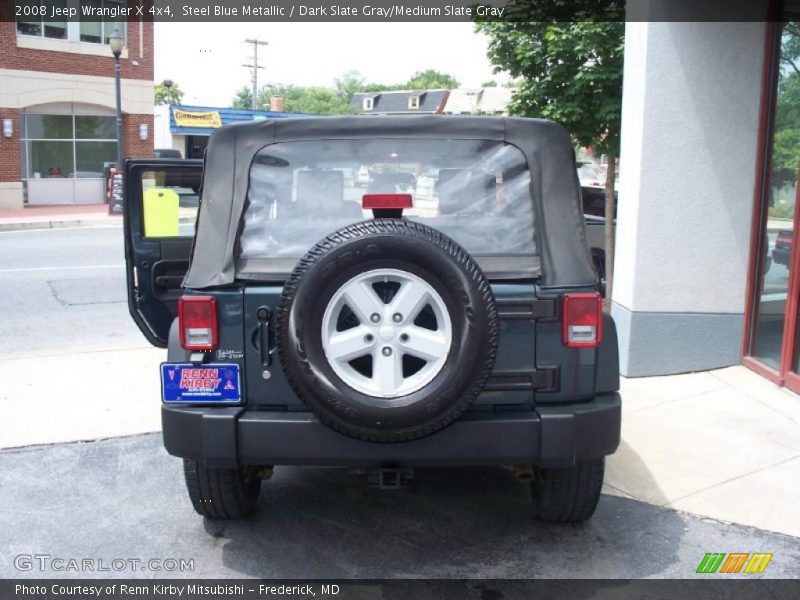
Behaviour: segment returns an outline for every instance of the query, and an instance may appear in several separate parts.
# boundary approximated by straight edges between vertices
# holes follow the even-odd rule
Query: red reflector
[[[603,300],[599,293],[572,293],[564,295],[563,306],[563,343],[569,348],[592,347],[597,347],[602,340],[602,310]]]
[[[364,194],[362,197],[362,209],[409,209],[413,207],[412,194]]]
[[[187,350],[211,350],[216,347],[218,338],[216,300],[211,296],[180,296],[178,304],[178,310],[180,341],[182,347]]]

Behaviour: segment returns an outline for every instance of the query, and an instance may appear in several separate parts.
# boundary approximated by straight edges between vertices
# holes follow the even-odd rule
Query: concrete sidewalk
[[[623,380],[623,435],[619,451],[608,459],[604,492],[706,517],[800,537],[800,512],[796,508],[800,467],[800,397],[774,385],[745,368],[738,366],[715,371],[673,376]],[[4,416],[0,431],[0,447],[16,447],[137,434],[160,430],[160,415],[158,366],[165,356],[162,350],[145,347],[102,352],[76,353],[67,362],[62,355],[12,358],[0,362],[0,403]]]
[[[767,530],[800,536],[800,512],[797,508],[798,482],[800,478],[800,396],[774,385],[741,365],[713,371],[674,376],[623,379],[623,431],[620,449],[608,459],[605,492],[724,521],[749,525]]]
[[[119,226],[122,222],[121,215],[108,215],[108,204],[77,204],[75,205],[51,205],[27,206],[21,209],[0,209],[0,231],[7,231],[69,227]]]

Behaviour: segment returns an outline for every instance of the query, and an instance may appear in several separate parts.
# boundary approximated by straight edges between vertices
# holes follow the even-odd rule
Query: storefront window
[[[109,17],[102,21],[81,21],[80,26],[80,40],[84,42],[107,44],[110,35],[117,27],[124,37],[125,33],[125,29],[123,25],[124,21],[121,16],[116,18]],[[111,11],[115,8],[121,9],[116,12],[120,13],[122,9],[125,5],[123,0],[83,0],[82,5],[89,6],[100,9],[104,12]]]
[[[103,38],[102,35],[102,21],[81,21],[80,26],[80,40],[84,42],[101,43]],[[82,2],[82,5],[93,7],[99,9],[103,6],[101,0],[89,0]]]
[[[74,170],[74,146],[72,141],[29,141],[30,172],[28,176],[36,179],[43,178],[68,178],[73,176]]]
[[[76,139],[114,139],[116,136],[116,123],[114,117],[106,116],[97,116],[75,115],[75,135]]]
[[[116,162],[116,150],[117,146],[116,142],[96,141],[76,141],[75,145],[76,167],[75,176],[81,178],[101,178],[103,174],[105,163]]]
[[[26,136],[30,139],[71,139],[73,135],[72,115],[43,115],[33,114],[25,116],[26,126]]]
[[[21,178],[24,179],[27,177],[28,170],[27,165],[27,151],[25,143],[20,143],[20,154],[21,174]]]
[[[114,31],[116,28],[125,37],[124,19],[120,16],[115,18],[107,18],[103,24],[103,44],[109,44],[109,37]],[[121,10],[116,12],[119,14],[125,6],[124,0],[103,0],[103,6],[107,9],[117,7]]]
[[[115,117],[100,115],[61,115],[27,114],[24,119],[24,125],[22,130],[23,144],[23,176],[30,179],[53,178],[102,178],[107,163],[116,162],[117,148],[115,124]]]
[[[46,3],[36,0],[17,0],[18,12],[16,16],[16,29],[18,35],[52,38],[101,44],[107,44],[110,34],[117,28],[125,38],[124,21],[121,10],[125,8],[125,0],[64,0],[50,0]],[[70,31],[65,20],[53,20],[52,15],[66,8],[78,8],[83,6],[91,6],[104,14],[116,12],[117,16],[90,21],[81,20],[78,27]]]
[[[68,0],[52,0],[46,5],[38,0],[22,0],[17,2],[19,13],[17,17],[17,33],[23,35],[40,36],[56,39],[67,39],[67,26],[66,21],[55,21],[47,19],[54,10],[58,11],[65,8]],[[43,8],[48,12],[45,16],[41,14]]]
[[[800,72],[793,66],[800,58],[800,22],[787,22],[781,35],[773,131],[771,138],[771,159],[768,177],[764,190],[767,211],[760,234],[762,252],[759,273],[760,282],[753,321],[750,353],[771,368],[779,371],[789,289],[789,272],[792,254],[793,223],[797,194],[798,170],[800,166]]]

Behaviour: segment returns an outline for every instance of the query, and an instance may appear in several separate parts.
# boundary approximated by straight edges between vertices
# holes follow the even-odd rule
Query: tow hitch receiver
[[[386,467],[382,468],[374,467],[376,468],[368,468],[366,472],[367,480],[369,485],[384,490],[394,490],[399,489],[403,486],[407,486],[413,484],[413,468],[390,468]]]

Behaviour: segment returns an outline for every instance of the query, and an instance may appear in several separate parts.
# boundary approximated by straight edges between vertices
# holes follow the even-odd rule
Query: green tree
[[[482,88],[493,87],[498,87],[498,85],[497,81],[493,80],[484,81],[481,85]]]
[[[365,78],[357,71],[351,70],[346,72],[334,80],[336,92],[343,101],[349,103],[354,94],[363,91],[365,84]]]
[[[405,85],[406,89],[414,90],[435,89],[453,89],[458,88],[459,84],[458,80],[454,77],[448,74],[432,69],[428,69],[424,71],[414,73]]]
[[[268,107],[270,97],[279,96],[284,99],[284,111],[292,113],[300,113],[326,115],[345,114],[350,112],[348,104],[333,88],[319,87],[309,87],[278,84],[271,84],[263,87],[259,92],[258,101],[258,107]]]
[[[252,109],[252,89],[246,86],[243,86],[237,90],[232,101],[232,107],[239,109]]]
[[[540,3],[527,0],[514,0],[506,9],[503,20],[477,23],[475,29],[487,35],[489,42],[488,55],[497,72],[506,71],[518,82],[517,90],[509,106],[509,112],[514,115],[547,118],[560,123],[571,133],[576,143],[609,157],[605,185],[606,207],[606,224],[605,253],[607,298],[611,299],[613,283],[615,196],[614,189],[616,163],[619,155],[624,44],[624,0],[574,0],[568,3]]]
[[[359,91],[362,92],[373,92],[390,91],[408,89],[405,84],[395,84],[373,83],[365,83]]]
[[[781,66],[778,83],[777,104],[775,114],[775,127],[773,137],[771,187],[773,191],[800,180],[800,69],[797,64],[800,60],[800,23],[790,22],[783,28],[781,44]],[[771,197],[771,203],[775,201],[775,197]]]
[[[176,83],[171,80],[164,80],[160,83],[155,85],[155,105],[172,104],[180,104],[184,95]]]

